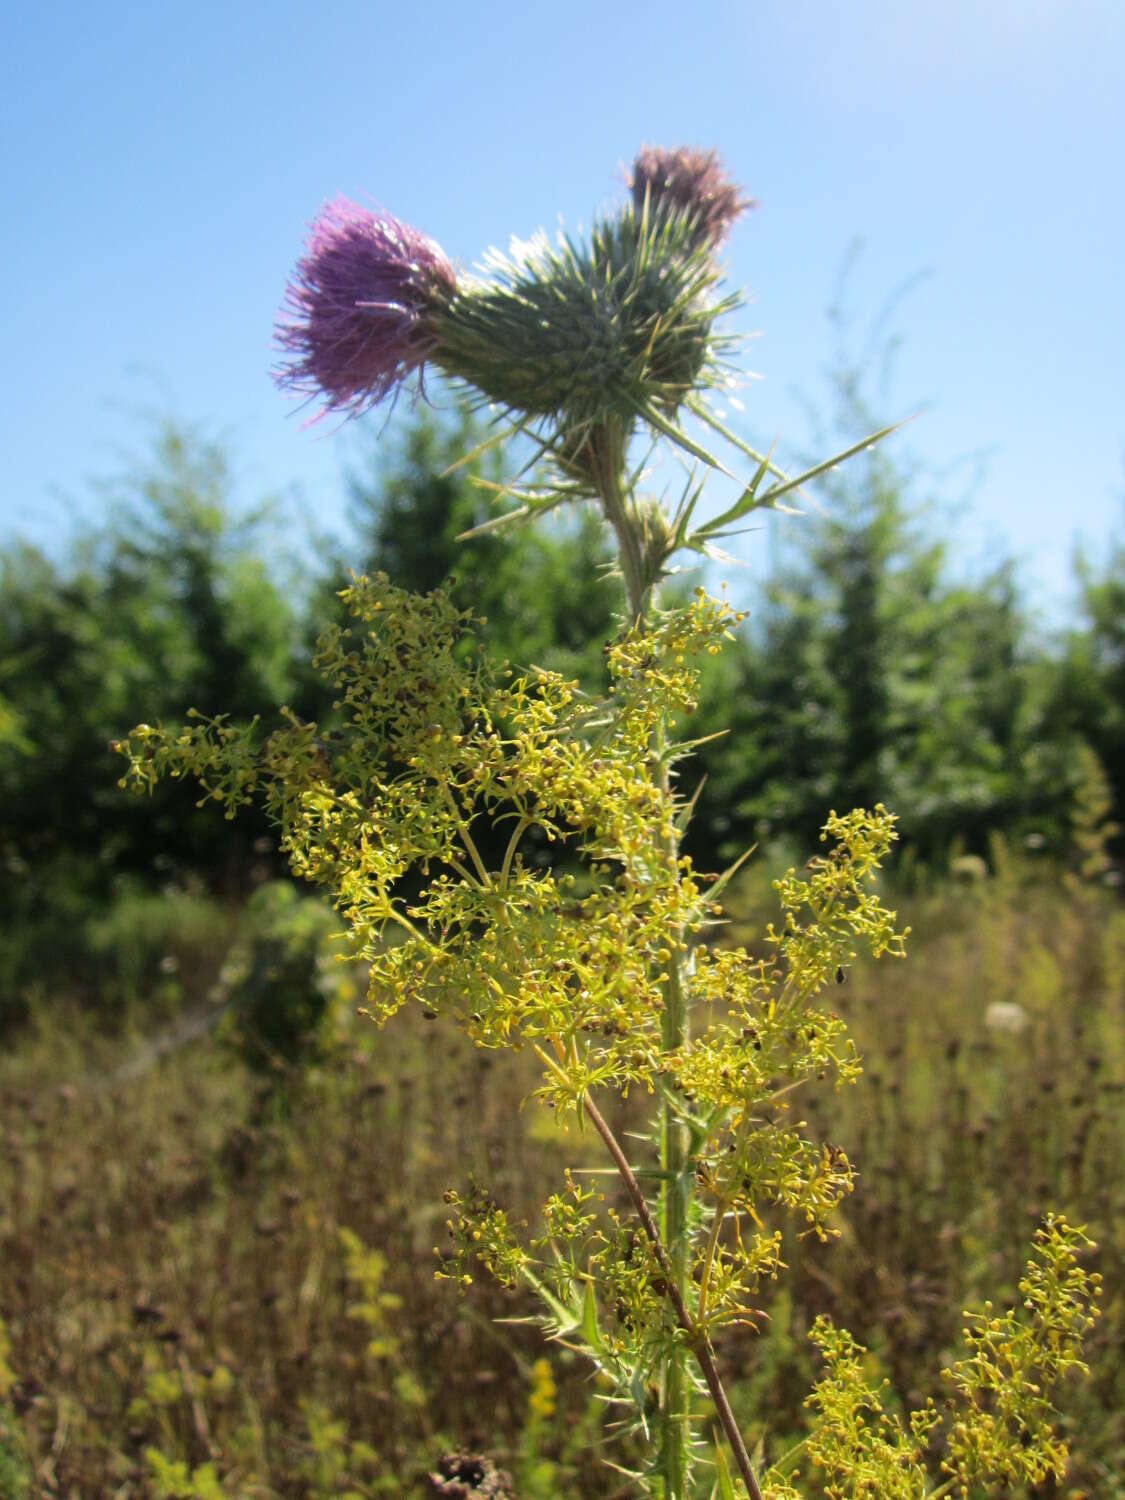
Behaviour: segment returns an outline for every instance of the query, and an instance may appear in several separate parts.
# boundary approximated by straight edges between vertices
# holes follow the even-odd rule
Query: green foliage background
[[[121,894],[170,885],[235,898],[279,867],[269,826],[253,817],[225,826],[193,813],[190,788],[164,785],[148,807],[121,800],[109,740],[138,719],[178,718],[185,705],[243,720],[289,703],[300,715],[331,723],[331,705],[307,662],[314,630],[342,609],[335,595],[354,571],[385,570],[400,587],[424,591],[452,572],[455,603],[487,617],[487,647],[517,664],[535,663],[601,685],[603,644],[614,634],[617,591],[599,521],[587,511],[569,525],[456,541],[488,517],[504,460],[492,454],[445,475],[473,442],[471,419],[419,411],[389,447],[373,445],[351,474],[352,534],[347,542],[288,554],[278,545],[279,516],[267,506],[247,513],[235,506],[230,457],[216,441],[166,424],[136,468],[108,486],[107,520],[57,557],[15,542],[0,557],[0,893],[0,1020],[24,1018],[37,986],[61,976],[111,1013],[125,998],[98,951],[97,926]],[[1109,791],[1104,822],[1125,822],[1125,543],[1113,543],[1098,563],[1076,561],[1077,615],[1065,629],[1046,634],[1022,599],[1012,563],[970,581],[954,575],[948,549],[924,524],[910,484],[881,446],[829,480],[822,508],[790,523],[764,584],[731,583],[751,616],[734,643],[706,673],[694,733],[730,732],[701,748],[691,772],[705,778],[686,848],[704,869],[758,842],[810,847],[828,808],[884,802],[896,809],[910,862],[939,869],[957,852],[985,855],[993,832],[1027,841],[1065,863],[1075,857],[1073,822],[1094,778]],[[863,401],[844,383],[839,427],[846,437],[870,423]]]
[[[55,556],[13,543],[0,559],[0,1022],[11,1050],[0,1076],[6,1131],[0,1215],[0,1308],[12,1333],[11,1372],[0,1399],[0,1494],[32,1493],[29,1464],[94,1495],[108,1473],[137,1494],[204,1494],[218,1472],[257,1476],[235,1495],[391,1494],[492,1402],[497,1428],[476,1437],[500,1451],[527,1494],[604,1493],[584,1458],[601,1426],[595,1396],[565,1360],[545,1378],[530,1339],[498,1351],[472,1317],[511,1308],[433,1309],[432,1226],[408,1206],[440,1200],[444,1161],[468,1140],[487,1175],[530,1203],[561,1147],[547,1126],[504,1140],[521,1079],[488,1076],[423,1024],[377,1055],[350,1030],[348,988],[326,984],[331,918],[287,886],[267,823],[194,812],[195,789],[163,783],[151,803],[122,798],[109,741],[139,719],[180,718],[184,705],[270,719],[282,703],[330,725],[333,710],[306,664],[313,627],[332,615],[349,566],[424,591],[452,571],[457,605],[486,616],[490,650],[600,684],[619,591],[597,521],[456,541],[490,515],[500,456],[442,475],[473,443],[470,420],[421,412],[352,472],[349,542],[285,553],[276,512],[239,510],[224,446],[170,424],[135,469],[110,488],[107,521]],[[701,747],[690,774],[705,775],[687,848],[700,869],[715,869],[756,840],[804,855],[828,808],[882,800],[899,812],[906,850],[897,874],[921,956],[884,982],[862,973],[843,996],[870,1078],[814,1129],[845,1142],[863,1170],[840,1245],[826,1261],[800,1242],[785,1247],[798,1281],[744,1366],[732,1349],[740,1416],[771,1407],[771,1428],[798,1436],[814,1367],[805,1336],[814,1313],[829,1312],[871,1345],[900,1402],[925,1389],[956,1335],[957,1303],[1015,1282],[1035,1215],[1052,1205],[1091,1222],[1107,1276],[1107,1315],[1093,1345],[1094,1384],[1077,1398],[1075,1496],[1122,1494],[1120,1228],[1123,953],[1117,879],[1125,796],[1125,544],[1076,565],[1077,615],[1046,634],[1022,597],[1014,565],[966,581],[922,515],[910,482],[881,448],[832,480],[821,511],[792,522],[765,583],[729,579],[752,617],[706,675],[693,733],[731,732]],[[729,905],[753,932],[765,905],[753,869],[773,870],[775,857],[754,864]],[[203,1011],[224,1042],[217,1050],[176,1041],[180,1018]],[[390,1369],[353,1337],[356,1327],[422,1353]],[[134,1067],[135,1035],[171,1027],[166,1063]],[[1020,1006],[1027,1028],[1012,1036],[981,1021],[990,1002]],[[387,1258],[354,1301],[363,1243]],[[871,425],[845,388],[839,425]],[[440,1389],[427,1374],[440,1362],[457,1375]],[[198,1405],[219,1455],[199,1436]]]

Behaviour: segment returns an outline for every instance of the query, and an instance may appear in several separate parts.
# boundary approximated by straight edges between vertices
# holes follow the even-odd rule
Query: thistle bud
[[[732,225],[753,202],[743,197],[735,184],[728,179],[716,152],[683,147],[679,148],[644,147],[635,159],[631,176],[628,180],[636,211],[640,216],[647,202],[649,213],[658,216],[681,215],[692,221],[697,242],[716,248],[724,241]]]

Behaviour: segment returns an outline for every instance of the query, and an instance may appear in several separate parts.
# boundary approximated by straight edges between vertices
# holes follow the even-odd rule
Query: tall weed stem
[[[659,1112],[660,1163],[662,1178],[659,1231],[631,1169],[607,1124],[587,1096],[584,1106],[619,1170],[667,1280],[669,1298],[699,1362],[718,1415],[751,1500],[762,1498],[704,1331],[698,1330],[687,1306],[688,1283],[687,1242],[691,1192],[688,1131],[667,1093],[662,1091]],[[648,574],[642,529],[635,519],[625,477],[625,448],[621,433],[609,425],[600,437],[591,437],[603,508],[616,540],[630,624],[649,627],[658,605],[657,584]],[[665,1500],[687,1500],[691,1386],[687,1368],[688,1346],[676,1339],[665,1357],[660,1389],[660,1463],[665,1485]],[[684,980],[686,949],[681,931],[666,967],[661,1043],[664,1053],[678,1052],[688,1038],[688,1020]],[[667,802],[671,789],[664,725],[660,722],[651,746],[649,771]],[[675,881],[679,881],[679,839],[674,831],[665,836],[663,854]]]

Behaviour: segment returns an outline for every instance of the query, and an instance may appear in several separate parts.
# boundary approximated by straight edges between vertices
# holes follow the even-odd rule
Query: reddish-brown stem
[[[664,1276],[667,1293],[681,1328],[687,1333],[690,1346],[698,1361],[713,1401],[721,1425],[729,1443],[740,1475],[746,1486],[750,1500],[762,1500],[762,1494],[752,1469],[751,1462],[719,1375],[708,1339],[692,1318],[680,1291],[671,1262],[661,1241],[657,1225],[631,1166],[610,1127],[587,1094],[583,1099],[584,1111],[599,1134],[616,1166],[652,1247],[654,1256]]]

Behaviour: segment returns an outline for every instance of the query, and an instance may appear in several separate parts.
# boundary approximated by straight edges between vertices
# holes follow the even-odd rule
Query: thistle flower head
[[[458,286],[455,271],[437,243],[383,211],[372,212],[342,197],[326,205],[310,230],[306,248],[288,288],[277,328],[277,343],[288,357],[274,375],[279,386],[324,399],[325,409],[353,415],[374,406],[393,393],[411,370],[420,369],[435,345],[428,317],[435,307],[449,300]]]
[[[728,178],[716,152],[684,147],[678,148],[644,147],[636,158],[628,181],[637,214],[641,213],[647,198],[650,213],[677,213],[691,218],[696,227],[698,240],[716,248],[724,241],[732,224],[752,204]]]
[[[713,296],[719,273],[707,248],[697,240],[694,223],[682,215],[638,217],[631,208],[596,221],[588,240],[562,236],[553,244],[544,234],[516,245],[509,256],[493,250],[485,260],[486,279],[467,279],[454,299],[435,313],[434,328],[440,343],[434,358],[446,373],[465,381],[496,403],[554,426],[564,449],[582,444],[591,428],[616,418],[626,430],[652,412],[674,412],[698,383],[709,380],[725,342],[712,326],[734,301]]]

